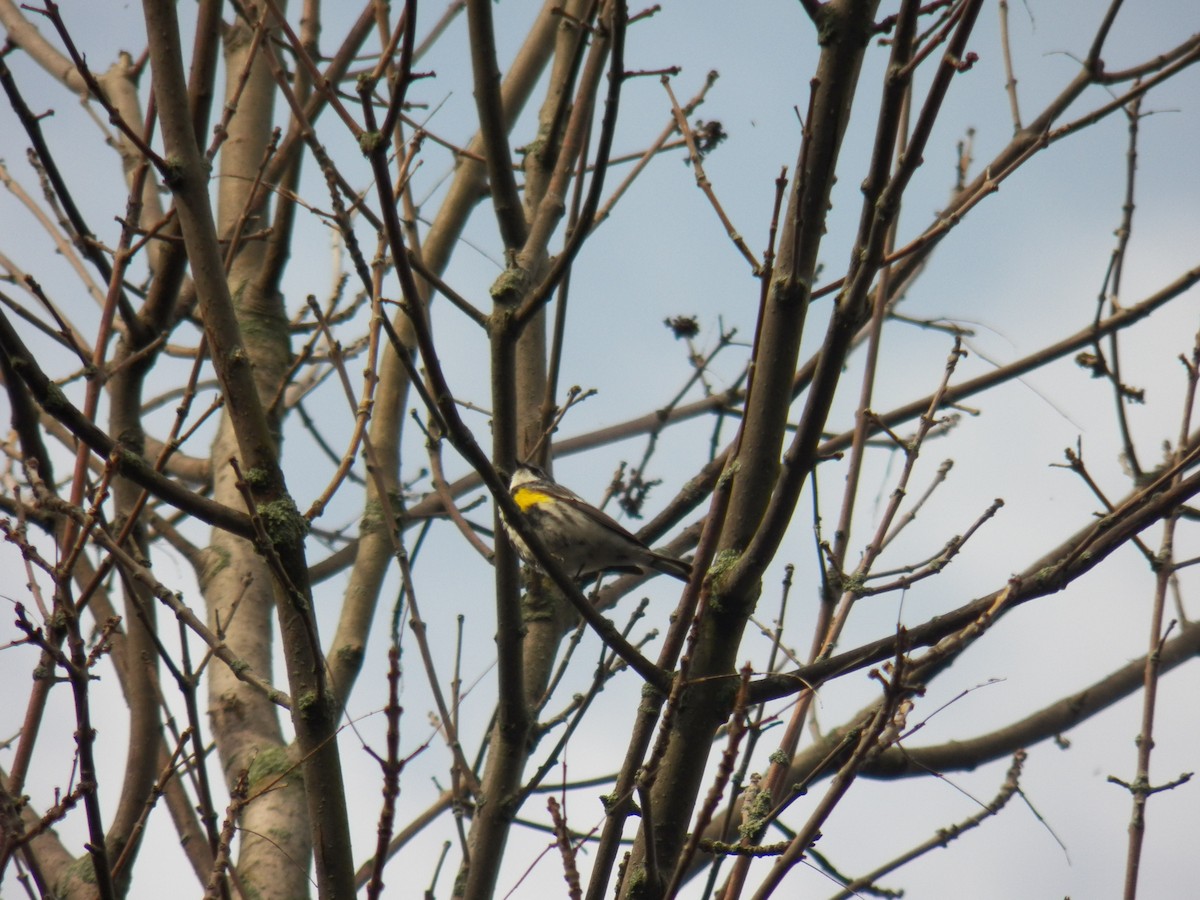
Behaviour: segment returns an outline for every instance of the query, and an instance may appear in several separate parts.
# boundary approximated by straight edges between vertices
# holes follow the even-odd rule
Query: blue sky
[[[899,619],[913,624],[991,590],[1086,522],[1097,504],[1060,464],[1063,449],[1081,440],[1094,476],[1116,498],[1129,490],[1118,455],[1111,391],[1067,359],[986,396],[950,437],[927,445],[914,484],[924,485],[943,457],[956,460],[950,479],[893,552],[897,563],[933,553],[1000,495],[1007,506],[940,578],[856,612],[842,645],[889,633]],[[599,392],[567,417],[560,434],[572,436],[663,406],[689,375],[685,349],[660,323],[669,315],[697,315],[710,346],[720,322],[751,339],[760,288],[699,192],[679,150],[657,159],[590,242],[574,271],[563,381]],[[968,323],[976,329],[960,379],[1010,361],[1090,323],[1120,219],[1126,164],[1126,119],[1119,115],[1059,143],[1022,168],[940,245],[901,309],[908,316]],[[693,119],[719,119],[730,136],[705,164],[725,211],[757,255],[764,249],[776,175],[793,168],[816,52],[813,31],[797,2],[733,3],[674,1],[630,31],[628,68],[682,67],[673,90],[684,101],[714,68],[721,77]],[[1111,897],[1121,877],[1130,799],[1104,777],[1132,773],[1139,702],[1134,698],[1072,733],[1070,751],[1039,746],[1027,763],[1024,792],[1044,823],[1018,802],[947,852],[928,856],[886,881],[917,897]],[[973,735],[1047,704],[1145,651],[1151,578],[1134,554],[1126,552],[1064,594],[1017,611],[917,707],[923,718],[963,691],[986,683],[936,714],[914,742],[930,743]],[[1198,70],[1147,96],[1141,128],[1137,209],[1121,300],[1134,304],[1196,264],[1200,216]],[[828,823],[819,848],[850,872],[866,869],[978,809],[972,798],[991,799],[1008,764],[1001,762],[936,783],[861,785]],[[956,80],[903,210],[901,242],[925,230],[950,194],[957,142],[973,130],[976,172],[1012,135],[994,4],[986,5],[972,43],[978,62]],[[466,707],[470,744],[486,724],[493,652],[489,569],[449,530],[434,530],[417,573],[431,632],[449,641],[458,614],[467,615],[468,679],[484,679]],[[45,125],[97,233],[113,243],[123,203],[118,161],[72,96],[55,87],[18,53],[7,57],[33,107],[56,109]],[[1009,21],[1023,117],[1027,122],[1074,77],[1105,5],[1090,2],[1010,4]],[[1200,319],[1194,291],[1124,341],[1125,380],[1147,388],[1151,403],[1129,410],[1146,464],[1157,462],[1161,441],[1175,439],[1184,384],[1177,354],[1190,352]],[[826,279],[844,272],[859,216],[859,189],[873,133],[878,80],[887,52],[874,47],[864,71],[822,252]],[[1153,798],[1142,884],[1144,896],[1169,896],[1190,873],[1200,807],[1190,787]],[[6,193],[0,193],[1,252],[39,279],[84,329],[97,313],[47,239]],[[474,104],[464,55],[466,23],[460,19],[420,67],[437,72],[409,95],[436,108],[428,128],[456,142],[469,139]],[[1104,56],[1109,71],[1132,65],[1198,31],[1200,16],[1189,3],[1126,3]],[[876,403],[882,410],[933,390],[950,346],[945,333],[897,327],[885,346]],[[1185,669],[1165,677],[1153,772],[1158,782],[1196,768],[1193,671]],[[67,2],[62,12],[96,70],[108,66],[118,48],[139,52],[143,41],[138,6]],[[455,395],[487,407],[486,341],[476,327],[439,299],[433,321]],[[794,645],[806,651],[816,577],[809,520],[799,514],[765,586],[761,617],[770,620],[784,563],[796,563],[798,587],[788,619]],[[602,738],[627,728],[637,684],[627,677],[611,686],[568,756],[570,779],[611,771],[613,754]],[[445,279],[482,308],[500,268],[493,217],[482,206],[472,222]],[[656,77],[628,82],[615,152],[639,149],[669,121],[669,102]],[[297,306],[307,292],[323,296],[333,279],[329,231],[305,218],[284,289]],[[709,423],[696,421],[666,439],[649,474],[664,480],[660,502],[693,473],[707,446]],[[561,462],[557,475],[585,496],[597,499],[619,461],[640,459],[643,444],[631,440]],[[348,728],[344,747],[361,856],[372,844],[379,777]],[[875,695],[865,673],[822,690],[815,718],[829,728]],[[401,800],[410,814],[431,800],[445,761],[431,750],[412,761]],[[367,185],[367,166],[340,125],[327,116],[319,133],[353,184]],[[38,188],[24,159],[25,139],[7,110],[0,112],[0,156],[31,194]],[[382,676],[365,680],[351,710],[368,741],[381,735]],[[503,69],[532,14],[533,3],[495,6]],[[408,749],[427,738],[425,688],[414,667],[405,678]],[[287,465],[302,506],[325,484],[327,463],[294,456]],[[429,147],[416,190],[432,216],[450,159]],[[516,833],[506,883],[515,884],[546,842],[542,834]],[[830,425],[851,425],[861,364],[850,362]],[[899,462],[881,453],[866,469],[864,497],[889,491]],[[513,896],[559,891],[558,860],[545,858]],[[452,830],[448,823],[393,863],[421,870]],[[572,825],[586,829],[602,816],[592,791],[571,798]],[[563,695],[586,684],[599,645],[588,636]],[[842,485],[839,468],[822,475],[822,513],[833,522]],[[714,368],[718,387],[737,374],[746,351],[731,347]],[[323,633],[333,630],[339,585],[319,587]],[[866,544],[879,506],[862,505],[852,547]],[[797,880],[805,897],[834,893],[824,876],[812,871]],[[818,345],[829,300],[815,303],[804,347]],[[1091,87],[1063,120],[1108,102],[1106,90]],[[316,204],[327,205],[318,173],[310,167],[301,191]],[[651,618],[671,607],[671,586],[654,582]],[[382,674],[386,610],[366,670]],[[13,653],[1,653],[0,680],[25,676]],[[352,524],[357,510],[336,504],[322,525]],[[156,857],[176,852],[166,827],[152,837]],[[9,596],[22,590],[11,549],[6,551]],[[512,138],[518,147],[532,136],[532,105]],[[338,389],[321,412],[348,422]],[[0,737],[14,733],[20,712],[0,716]],[[167,561],[164,570],[186,586],[187,567]],[[69,746],[69,713],[50,720]],[[111,679],[97,688],[122,715]],[[764,647],[748,642],[746,657],[762,663]],[[411,432],[410,450],[419,463],[420,434]],[[468,418],[486,442],[486,419]],[[47,768],[42,787],[61,776]],[[450,475],[466,471],[450,456]]]

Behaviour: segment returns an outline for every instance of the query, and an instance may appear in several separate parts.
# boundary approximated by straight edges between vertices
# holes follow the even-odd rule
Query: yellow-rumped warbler
[[[654,552],[612,518],[564,487],[551,480],[543,471],[533,465],[519,464],[510,481],[510,493],[525,518],[551,553],[569,574],[579,577],[607,570],[642,572],[644,568],[650,568],[687,582],[693,570],[690,563]],[[516,550],[527,563],[536,567],[537,563],[528,547],[506,520],[502,523]]]

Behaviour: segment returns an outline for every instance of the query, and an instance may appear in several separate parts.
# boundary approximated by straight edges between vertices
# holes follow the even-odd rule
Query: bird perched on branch
[[[649,568],[687,582],[693,569],[689,562],[656,553],[611,517],[554,481],[535,465],[519,464],[510,480],[510,494],[528,523],[555,559],[573,576],[580,577],[611,570],[640,573]],[[534,567],[538,564],[529,548],[506,519],[502,519],[507,534],[523,560]]]

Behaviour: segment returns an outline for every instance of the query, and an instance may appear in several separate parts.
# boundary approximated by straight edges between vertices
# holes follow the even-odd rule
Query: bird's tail
[[[660,572],[676,578],[686,583],[691,580],[692,568],[691,563],[656,553],[652,553],[648,565]]]

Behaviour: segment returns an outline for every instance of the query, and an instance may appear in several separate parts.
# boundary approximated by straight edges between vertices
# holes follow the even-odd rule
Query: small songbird
[[[641,573],[646,567],[670,575],[685,582],[691,578],[691,563],[654,552],[610,516],[552,480],[538,466],[519,464],[510,480],[510,493],[528,523],[567,572],[577,578],[610,570]],[[526,563],[536,566],[537,562],[528,547],[505,519],[504,527],[515,548]]]

